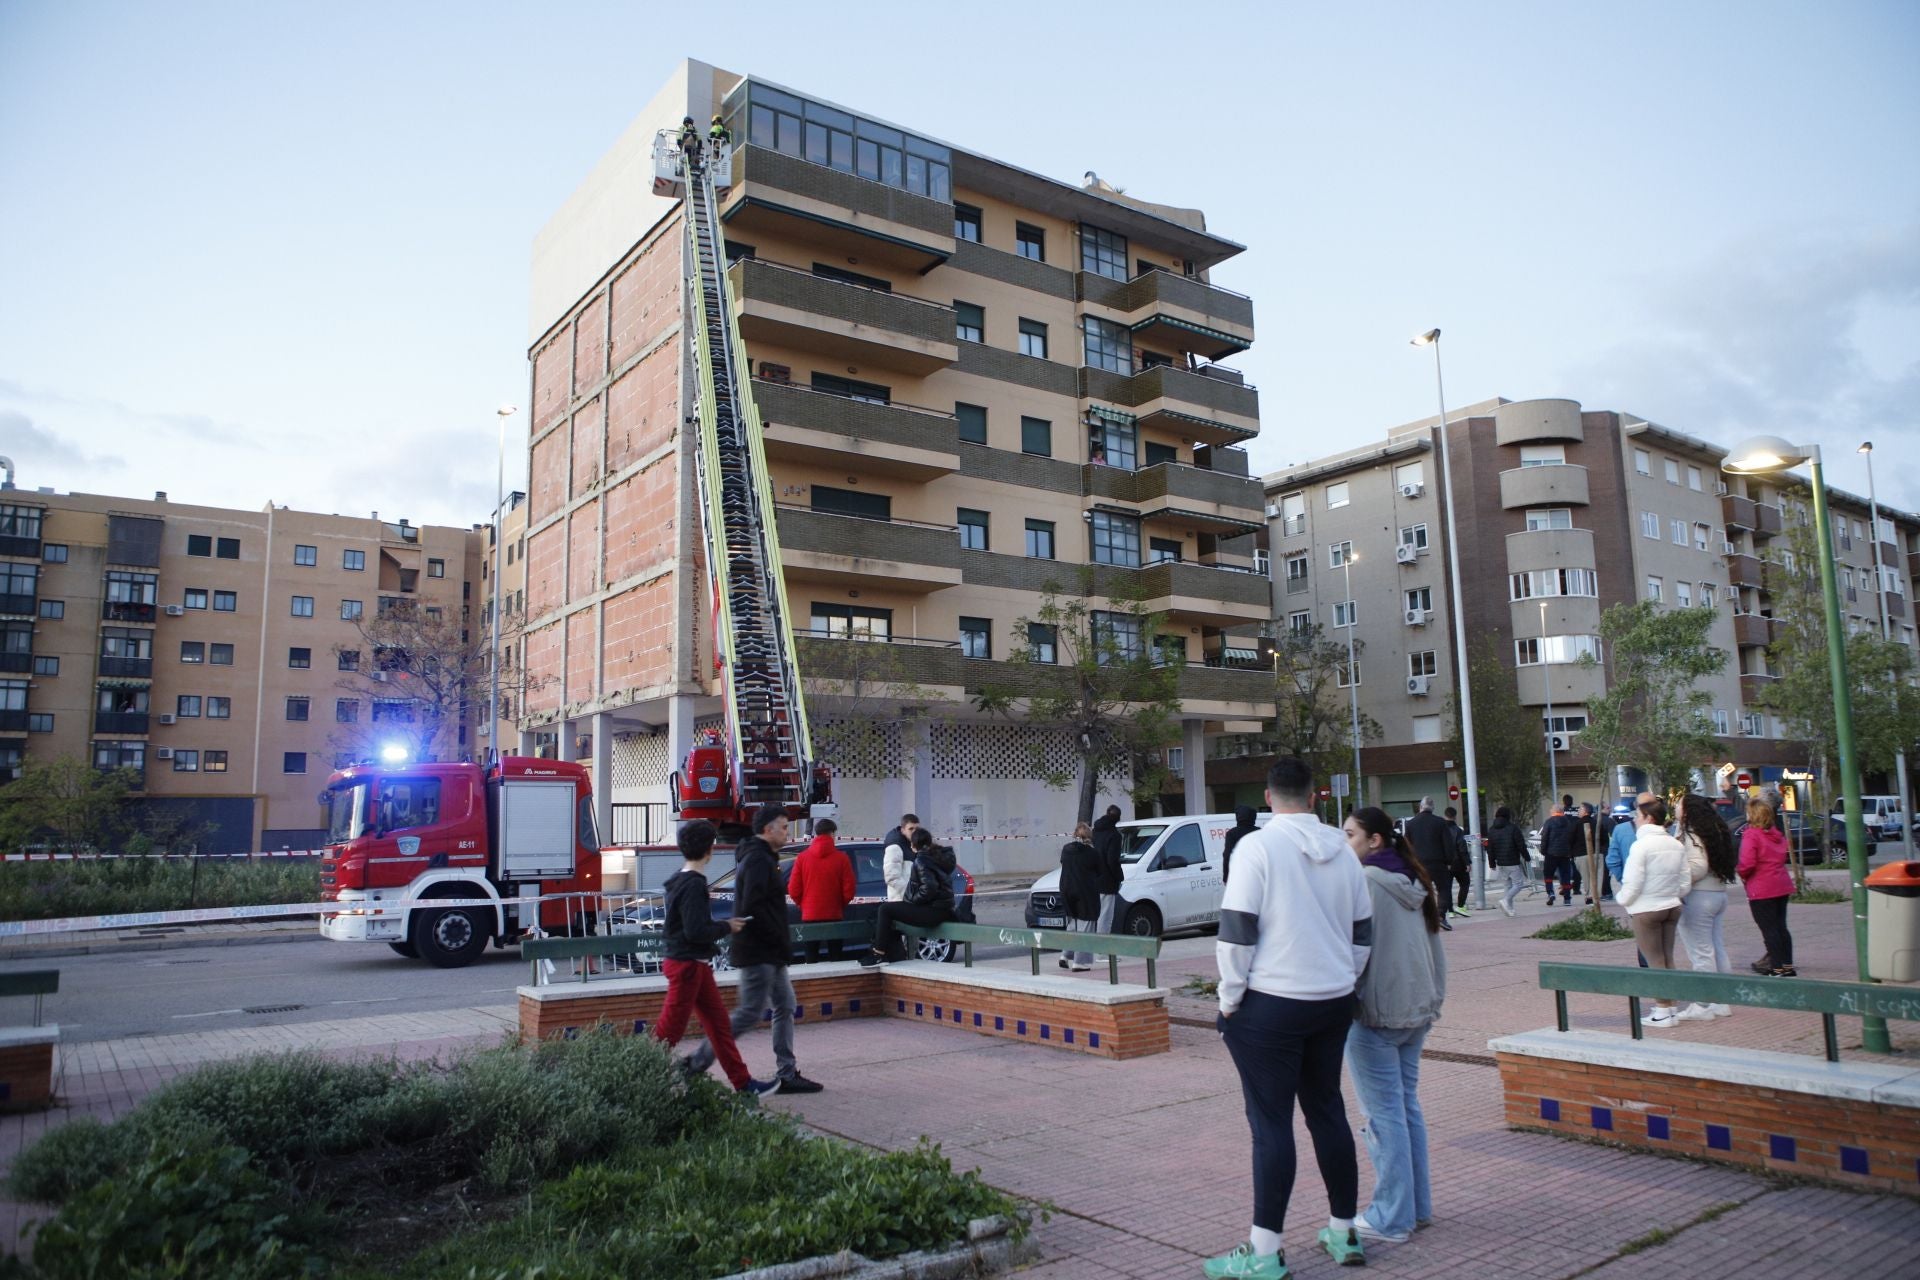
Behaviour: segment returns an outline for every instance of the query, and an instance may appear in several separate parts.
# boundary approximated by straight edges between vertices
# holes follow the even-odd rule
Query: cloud
[[[121,470],[126,464],[119,456],[88,454],[75,445],[36,425],[28,415],[17,410],[0,409],[0,451],[19,465],[64,466]]]
[[[0,378],[0,398],[74,410],[114,425],[145,433],[154,430],[197,444],[217,444],[232,448],[260,449],[259,430],[243,425],[221,422],[203,414],[148,410],[134,407],[108,398],[79,396],[27,386],[11,379]]]

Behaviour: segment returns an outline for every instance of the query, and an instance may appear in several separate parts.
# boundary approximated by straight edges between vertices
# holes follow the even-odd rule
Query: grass
[[[1533,940],[1601,942],[1628,940],[1634,936],[1631,930],[1596,906],[1559,920],[1529,935]]]
[[[1180,989],[1180,994],[1207,999],[1218,998],[1218,980],[1195,975],[1188,978]]]
[[[312,902],[319,897],[319,861],[308,859],[203,859],[146,857],[0,864],[0,920],[26,920],[209,907]]]
[[[1815,905],[1821,905],[1845,902],[1850,900],[1850,893],[1814,885],[1809,882],[1790,897],[1792,903]]]
[[[1616,1258],[1629,1256],[1665,1244],[1689,1228],[1713,1221],[1740,1206],[1737,1202],[1725,1202],[1706,1209],[1695,1217],[1672,1228],[1656,1228],[1623,1244],[1615,1254]]]

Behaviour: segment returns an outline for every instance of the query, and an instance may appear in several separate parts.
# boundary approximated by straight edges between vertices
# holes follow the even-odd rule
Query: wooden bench
[[[1035,977],[1040,975],[1040,958],[1043,950],[1099,952],[1108,955],[1110,984],[1119,984],[1118,956],[1145,958],[1148,988],[1157,986],[1156,964],[1162,942],[1156,937],[1076,932],[1048,929],[1011,928],[954,922],[931,926],[919,926],[898,922],[892,927],[909,936],[953,941],[963,947],[964,966],[972,968],[974,943],[1023,947],[1030,951],[1031,971]]]
[[[521,945],[523,957],[531,963],[533,985],[541,985],[541,962],[623,956],[661,958],[665,948],[665,933],[656,929],[632,933],[618,933],[580,937],[545,937],[524,940]],[[873,922],[866,920],[844,921],[789,925],[794,941],[873,941]],[[586,982],[589,975],[588,965],[581,963],[579,981]],[[729,940],[723,938],[718,946],[723,955],[727,952]]]
[[[34,1000],[31,1026],[0,1028],[0,1108],[44,1107],[52,1101],[53,1050],[59,1039],[59,1026],[43,1024],[43,997],[58,992],[58,970],[0,973],[0,998],[31,996]]]

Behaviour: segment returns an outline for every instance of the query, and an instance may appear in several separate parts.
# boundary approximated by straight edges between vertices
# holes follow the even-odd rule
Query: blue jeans
[[[1429,1177],[1427,1132],[1417,1090],[1421,1049],[1431,1027],[1404,1029],[1374,1028],[1355,1021],[1347,1036],[1346,1060],[1365,1119],[1362,1133],[1376,1174],[1372,1201],[1364,1213],[1369,1223],[1387,1236],[1410,1235],[1418,1221],[1430,1220],[1433,1214]]]

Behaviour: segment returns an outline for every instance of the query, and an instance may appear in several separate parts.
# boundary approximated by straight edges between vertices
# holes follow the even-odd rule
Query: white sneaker
[[[1395,1235],[1387,1233],[1372,1225],[1363,1214],[1356,1216],[1353,1220],[1354,1229],[1361,1238],[1371,1240],[1395,1243],[1402,1243],[1410,1239],[1410,1234]]]
[[[1683,1009],[1677,1010],[1673,1015],[1676,1020],[1688,1020],[1711,1021],[1715,1016],[1711,1007],[1697,1003],[1691,1003]]]
[[[1642,1026],[1661,1028],[1670,1028],[1676,1024],[1676,1016],[1672,1009],[1664,1007],[1659,1007],[1642,1018]]]
[[[1515,916],[1514,908],[1510,902],[1502,898],[1499,904],[1501,909],[1505,915],[1511,918]]]
[[[1716,1003],[1707,1006],[1715,1017],[1730,1017],[1734,1011],[1731,1006]]]

